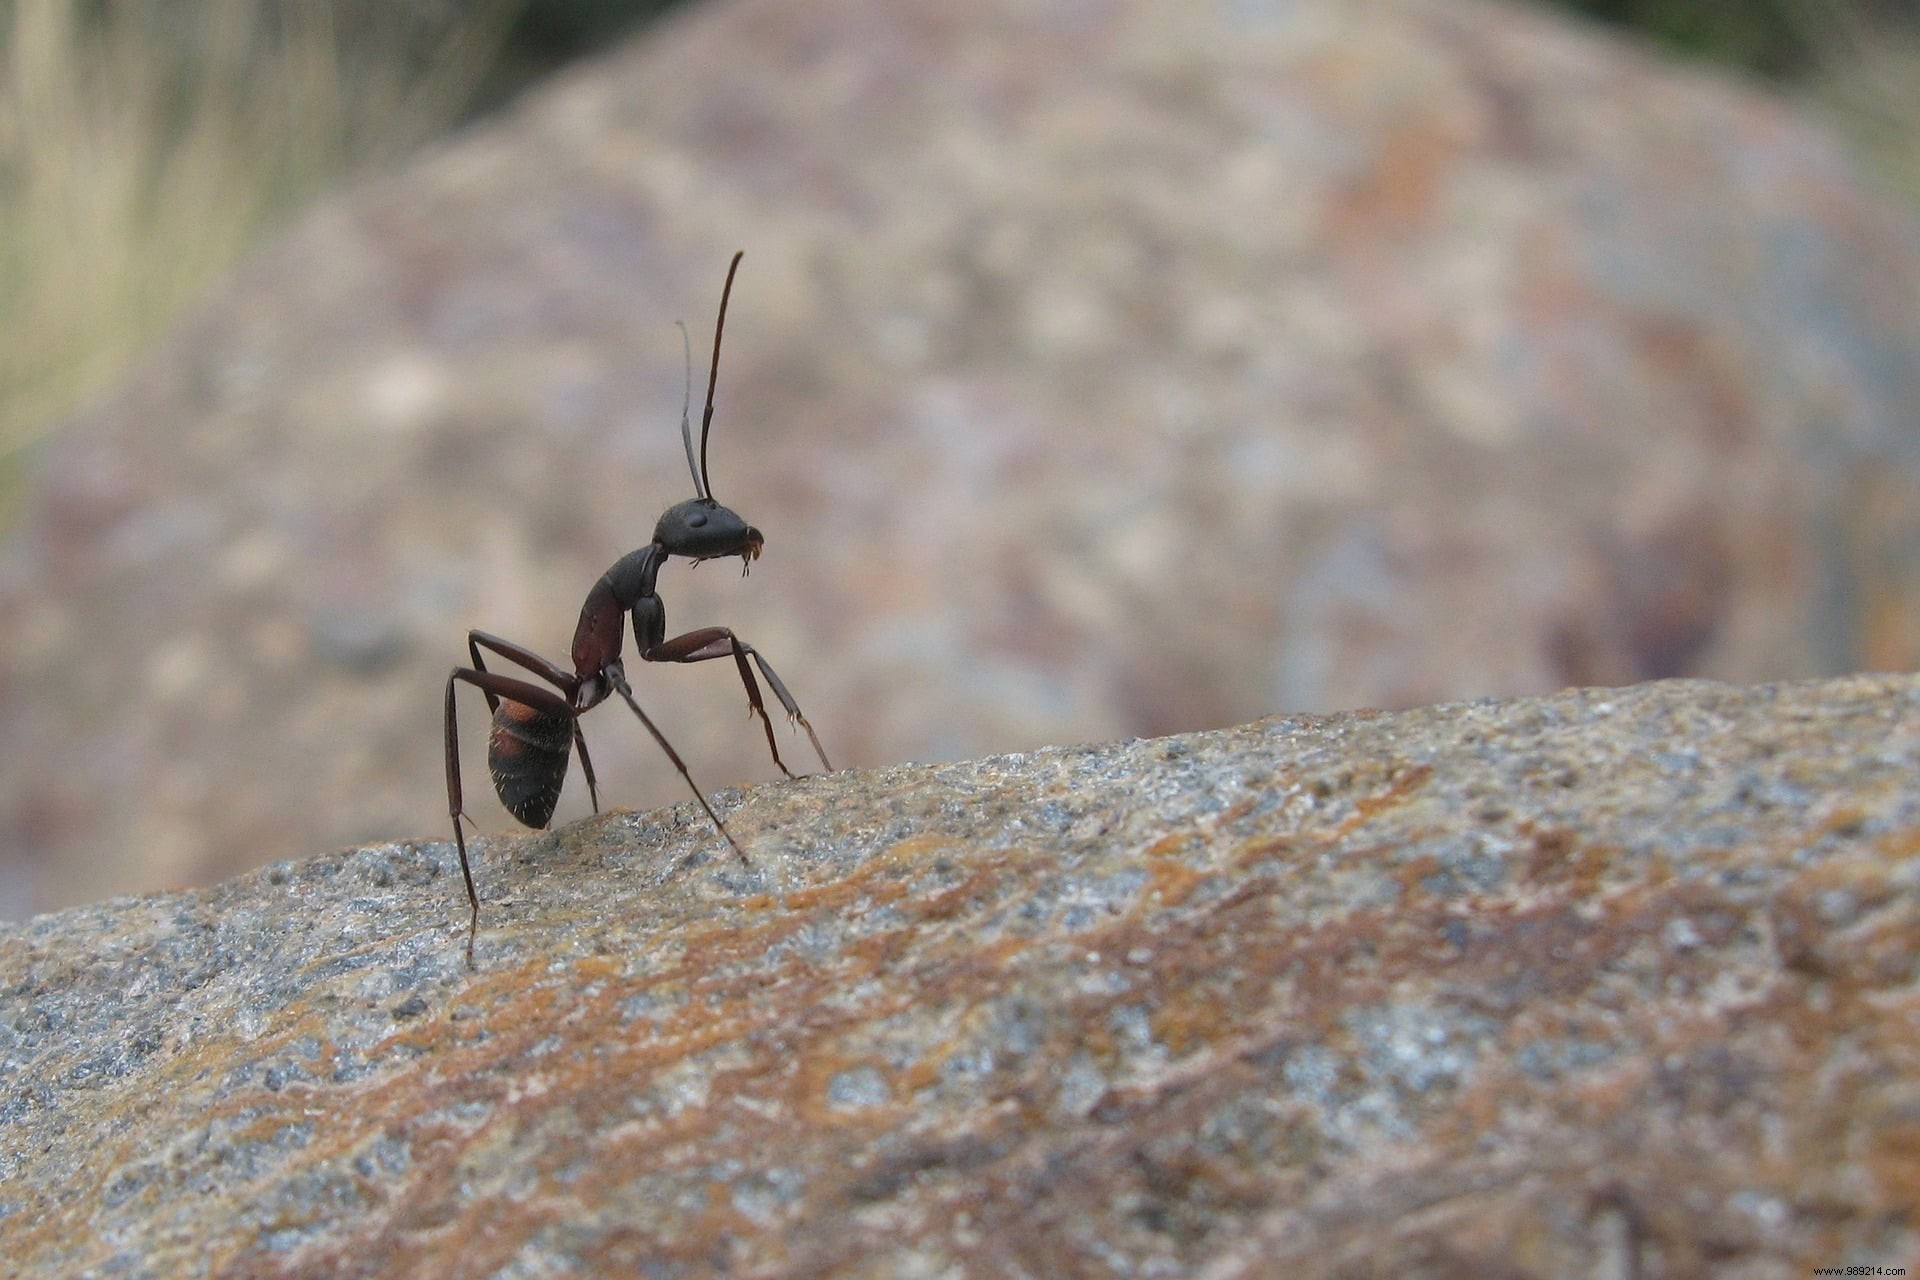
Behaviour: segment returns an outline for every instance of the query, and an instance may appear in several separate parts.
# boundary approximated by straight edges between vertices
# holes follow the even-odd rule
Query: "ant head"
[[[731,510],[719,504],[713,497],[706,462],[707,444],[714,412],[714,393],[724,323],[733,280],[744,253],[736,252],[729,266],[718,315],[697,462],[690,424],[691,370],[690,341],[682,324],[683,341],[687,346],[687,377],[682,420],[683,442],[697,497],[674,505],[659,519],[653,543],[669,555],[678,555],[695,561],[739,555],[745,566],[760,555],[764,537]]]
[[[706,497],[685,500],[673,506],[662,516],[655,529],[653,541],[669,555],[682,556],[696,561],[738,555],[748,564],[760,555],[764,540],[762,535],[731,510]]]

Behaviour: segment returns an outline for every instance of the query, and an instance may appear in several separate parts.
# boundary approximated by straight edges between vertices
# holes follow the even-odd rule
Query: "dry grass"
[[[265,0],[173,0],[162,6],[130,0],[0,0],[0,335],[0,495],[10,488],[21,451],[124,363],[131,353],[290,209],[357,169],[386,162],[446,128],[466,106],[518,4],[499,0],[458,7],[444,29],[422,39],[417,6],[323,3],[270,4]]]

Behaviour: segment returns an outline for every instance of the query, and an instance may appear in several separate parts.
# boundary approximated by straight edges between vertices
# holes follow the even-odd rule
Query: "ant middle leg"
[[[624,677],[613,680],[613,687],[651,734],[685,781],[707,815],[744,864],[751,869],[752,863],[738,842],[727,829],[693,779],[683,760],[662,732],[640,706]]]
[[[660,642],[644,650],[641,655],[645,661],[689,664],[731,656],[734,660],[750,703],[750,712],[761,720],[774,763],[789,779],[794,776],[781,759],[775,738],[749,658],[775,693],[789,719],[804,729],[824,768],[831,773],[832,768],[817,735],[783,682],[758,650],[725,626],[697,629]]]

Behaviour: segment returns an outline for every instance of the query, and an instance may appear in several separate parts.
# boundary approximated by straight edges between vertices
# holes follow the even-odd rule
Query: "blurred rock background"
[[[7,524],[0,553],[0,911],[10,915],[366,840],[444,832],[440,696],[472,626],[563,656],[586,587],[689,489],[677,441],[683,317],[704,345],[728,253],[746,248],[721,375],[713,483],[769,540],[752,577],[673,566],[660,584],[675,629],[724,621],[768,652],[843,765],[926,759],[1241,722],[1261,715],[1700,674],[1744,681],[1912,665],[1920,646],[1920,267],[1913,17],[1864,5],[1629,5],[1652,39],[1623,37],[1554,9],[1448,0],[1221,4],[703,0],[615,40],[627,13],[551,6],[93,6],[15,0],[0,113],[8,344],[0,362]],[[638,669],[635,687],[709,788],[771,772],[729,670]],[[678,782],[617,705],[585,722],[610,805],[678,799]],[[487,794],[478,698],[464,704],[470,809],[488,830],[510,824]]]

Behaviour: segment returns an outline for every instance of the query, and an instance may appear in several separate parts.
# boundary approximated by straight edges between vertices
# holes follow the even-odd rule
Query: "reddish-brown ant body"
[[[617,693],[651,733],[742,862],[748,858],[693,781],[680,756],[634,698],[624,673],[621,648],[629,616],[639,657],[646,662],[693,663],[732,656],[754,713],[762,722],[775,765],[792,778],[780,756],[753,669],[757,666],[791,720],[804,728],[824,768],[832,770],[817,736],[788,690],[761,654],[726,627],[706,627],[667,639],[664,605],[656,591],[657,572],[671,556],[700,560],[740,556],[744,572],[764,547],[761,533],[714,499],[705,467],[721,341],[732,284],[743,253],[735,253],[728,271],[716,326],[697,465],[690,426],[691,358],[682,415],[682,437],[697,496],[672,506],[660,518],[650,544],[621,558],[594,585],[583,604],[571,649],[571,672],[524,647],[475,629],[467,636],[473,666],[453,668],[446,685],[444,726],[449,809],[471,910],[467,957],[472,964],[479,905],[461,826],[463,813],[454,688],[463,681],[482,690],[493,716],[488,748],[489,770],[500,801],[517,820],[534,829],[546,826],[556,808],[572,752],[577,749],[594,810],[598,812],[597,785],[579,720],[587,712]],[[535,675],[553,689],[487,669],[481,655],[483,648]]]

